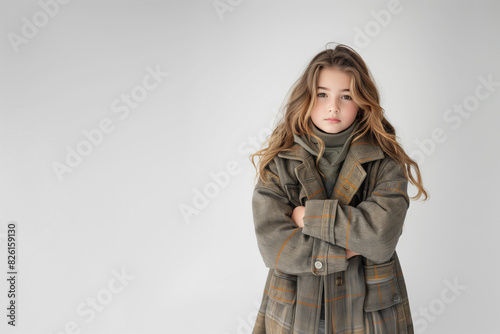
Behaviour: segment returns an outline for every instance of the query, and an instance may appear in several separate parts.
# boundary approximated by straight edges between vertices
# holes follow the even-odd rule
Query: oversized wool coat
[[[281,151],[266,167],[263,175],[269,184],[258,180],[253,192],[252,205],[258,247],[265,264],[269,269],[262,300],[253,333],[290,333],[317,334],[320,316],[322,292],[324,291],[326,333],[414,333],[406,286],[401,266],[395,249],[403,229],[403,224],[410,201],[407,192],[408,182],[400,165],[365,137],[351,144],[336,181],[331,198],[327,198],[321,177],[315,166],[315,158],[296,142],[291,151]],[[305,206],[304,227],[299,229],[290,216],[295,206]],[[346,259],[346,248],[360,254]]]

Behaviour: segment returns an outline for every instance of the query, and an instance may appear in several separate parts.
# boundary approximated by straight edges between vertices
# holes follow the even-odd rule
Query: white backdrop
[[[197,1],[67,0],[0,1],[1,30],[0,123],[0,278],[7,276],[7,223],[17,222],[17,247],[16,328],[8,325],[8,279],[0,279],[1,333],[249,333],[258,309],[267,272],[257,248],[252,219],[251,202],[255,171],[248,158],[270,132],[284,96],[312,57],[331,41],[353,46],[367,62],[380,90],[383,106],[407,152],[420,162],[424,184],[431,194],[429,202],[412,202],[397,249],[404,269],[416,333],[492,333],[500,310],[497,267],[499,224],[493,211],[498,203],[499,142],[494,136],[499,124],[500,78],[499,3],[495,1],[299,1],[201,0]]]

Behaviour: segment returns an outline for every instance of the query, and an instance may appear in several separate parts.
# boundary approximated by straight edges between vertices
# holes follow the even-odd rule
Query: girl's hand
[[[350,259],[349,258],[354,256],[357,255],[362,255],[360,254],[350,250],[346,249],[346,259]]]
[[[292,219],[298,227],[302,227],[304,226],[303,217],[304,219],[305,210],[305,206],[299,206],[295,208],[294,209],[291,217]]]
[[[294,207],[291,217],[292,219],[298,227],[302,227],[304,226],[303,217],[304,219],[305,210],[305,206],[299,206],[295,208]],[[362,255],[358,253],[347,249],[346,250],[346,258],[348,259],[352,257],[358,255]]]
[[[304,227],[304,215],[306,211],[306,207],[304,206],[298,206],[294,209],[293,210],[292,215],[292,219],[295,224],[299,227]],[[362,255],[361,254],[351,251],[353,250],[346,249],[346,258],[349,259],[354,256],[358,255]]]

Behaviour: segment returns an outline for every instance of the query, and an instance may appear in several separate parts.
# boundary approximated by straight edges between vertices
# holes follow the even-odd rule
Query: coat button
[[[342,284],[342,276],[341,278],[340,276],[336,278],[336,284],[337,286],[341,286]]]
[[[318,261],[317,260],[314,264],[315,268],[317,269],[321,269],[323,266],[322,262]]]
[[[394,302],[399,302],[400,298],[398,294],[394,294],[393,298]]]

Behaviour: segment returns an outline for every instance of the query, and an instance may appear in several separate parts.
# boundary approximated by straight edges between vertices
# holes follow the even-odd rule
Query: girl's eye
[[[319,97],[326,97],[326,94],[324,93],[320,93],[316,95]]]
[[[347,95],[345,95],[341,98],[344,98],[348,100],[352,100],[351,96]]]

